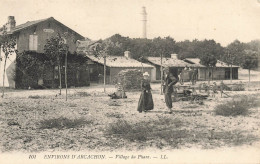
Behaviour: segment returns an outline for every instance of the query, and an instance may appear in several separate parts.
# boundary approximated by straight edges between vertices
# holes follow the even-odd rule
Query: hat
[[[143,76],[149,76],[149,74],[150,73],[147,72],[143,73]]]

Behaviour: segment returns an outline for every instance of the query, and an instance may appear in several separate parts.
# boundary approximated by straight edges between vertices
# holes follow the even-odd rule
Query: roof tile
[[[148,64],[142,63],[134,59],[128,58],[124,56],[108,56],[106,59],[106,65],[109,67],[125,67],[138,68],[144,66],[142,67],[148,68],[152,68],[154,67]],[[88,58],[95,62],[102,64],[104,64],[104,59],[101,57],[96,57],[92,55],[86,55]]]
[[[189,66],[187,67],[193,66],[195,65],[191,64],[190,64],[182,60],[181,60],[174,58],[163,58],[162,63],[163,66],[166,67],[182,67]],[[148,61],[156,65],[161,65],[161,58],[159,57],[148,57],[148,59],[147,57]]]

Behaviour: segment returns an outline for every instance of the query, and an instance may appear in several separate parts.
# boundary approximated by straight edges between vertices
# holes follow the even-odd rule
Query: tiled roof
[[[230,68],[231,66],[224,62],[217,60],[216,67]],[[200,63],[200,59],[196,58],[187,58],[185,59],[192,62],[193,63],[202,65]],[[238,67],[240,66],[232,65],[232,67]]]
[[[231,67],[231,65],[229,65],[226,63],[218,60],[216,64],[216,67],[229,67],[227,68]],[[232,67],[238,67],[240,66],[234,65],[232,65]]]
[[[26,28],[37,24],[44,21],[48,20],[49,19],[53,17],[51,17],[49,18],[44,19],[33,21],[29,21],[23,24],[17,26],[13,28],[10,32],[11,33],[13,33],[21,30]]]
[[[189,67],[193,64],[190,64],[182,60],[181,60],[174,58],[163,58],[162,63],[163,67],[183,67],[187,66]],[[160,66],[161,64],[161,58],[159,57],[150,57],[146,58],[149,59],[147,60],[153,64],[158,65]]]
[[[108,56],[106,59],[106,65],[109,67],[126,67],[137,68],[142,67],[142,63],[134,59],[128,58],[124,56]],[[88,58],[95,62],[102,64],[104,64],[104,59],[101,57],[99,57],[99,58],[92,55],[86,55]],[[143,67],[148,68],[152,68],[154,67],[148,64],[143,63]]]
[[[8,34],[14,34],[12,33],[17,32],[19,31],[27,28],[42,22],[49,20],[54,20],[64,26],[73,31],[77,34],[81,36],[83,39],[84,37],[75,31],[70,28],[66,26],[60,22],[56,20],[52,17],[49,17],[49,18],[32,21],[29,21],[23,24],[18,25],[9,31]]]
[[[194,66],[197,67],[206,67],[204,65],[200,64],[200,59],[198,58],[187,58],[183,60],[190,63]]]

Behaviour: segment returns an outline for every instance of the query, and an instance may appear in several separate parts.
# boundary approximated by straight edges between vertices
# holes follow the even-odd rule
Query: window
[[[93,73],[93,68],[89,68],[90,73]]]
[[[59,67],[57,66],[55,66],[54,77],[54,79],[59,79],[59,72],[58,71]]]
[[[29,38],[29,50],[32,50],[37,51],[38,43],[38,36],[36,35],[30,35]]]

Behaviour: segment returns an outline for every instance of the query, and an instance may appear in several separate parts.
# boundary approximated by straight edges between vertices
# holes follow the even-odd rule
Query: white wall
[[[153,67],[151,70],[151,79],[152,83],[154,81],[156,81],[156,67]]]
[[[15,63],[16,57],[16,53],[12,53],[14,54],[9,55],[9,58],[7,58],[6,63],[6,68],[5,79],[4,86],[6,86],[4,87],[15,88],[15,83],[13,77],[14,79],[15,68],[16,64]],[[1,48],[0,51],[0,55],[2,59],[2,61],[0,61],[0,87],[2,87],[3,85],[3,78],[4,68],[5,56]]]

